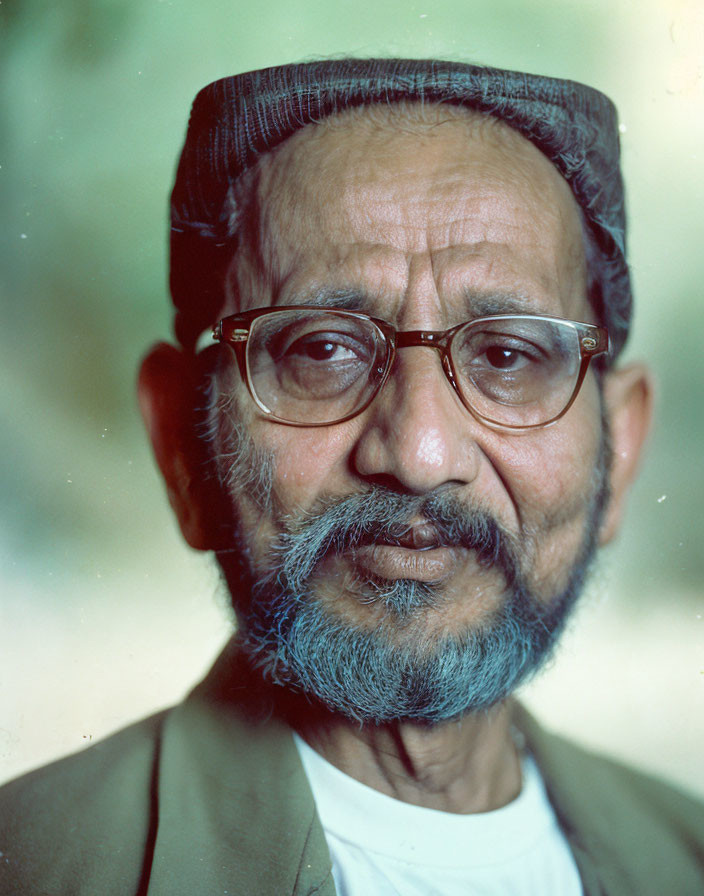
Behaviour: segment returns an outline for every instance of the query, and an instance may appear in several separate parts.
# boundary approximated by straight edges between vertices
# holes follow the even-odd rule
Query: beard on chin
[[[403,720],[432,724],[488,708],[502,701],[547,661],[582,588],[596,545],[598,524],[606,499],[605,463],[601,463],[582,545],[562,591],[546,601],[533,594],[521,565],[519,548],[489,513],[471,509],[444,490],[422,499],[379,488],[331,502],[314,513],[283,521],[281,534],[272,548],[266,578],[251,577],[250,601],[238,608],[241,640],[246,653],[267,680],[321,702],[328,709],[364,724]],[[440,543],[473,550],[480,565],[500,573],[505,585],[504,600],[484,623],[458,633],[438,635],[423,631],[422,618],[431,606],[441,613],[442,587],[414,580],[379,580],[369,576],[355,585],[363,601],[379,605],[382,619],[372,626],[356,625],[327,607],[316,591],[316,570],[325,558],[343,553],[363,544],[402,538],[417,517],[434,527]],[[404,630],[412,630],[412,637],[402,637]]]

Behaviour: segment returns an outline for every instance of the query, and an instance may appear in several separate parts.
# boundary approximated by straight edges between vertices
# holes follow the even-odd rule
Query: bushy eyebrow
[[[463,297],[467,316],[470,319],[506,314],[540,314],[540,308],[536,307],[536,302],[523,295],[517,293],[485,292],[474,290],[466,290]]]
[[[293,297],[287,297],[286,304],[309,305],[366,313],[370,313],[369,309],[373,303],[371,298],[363,290],[356,288],[334,288],[325,287],[299,292]]]

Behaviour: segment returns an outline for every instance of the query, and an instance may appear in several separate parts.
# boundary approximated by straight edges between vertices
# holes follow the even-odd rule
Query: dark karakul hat
[[[280,66],[221,79],[200,90],[194,102],[171,200],[171,291],[177,311],[175,327],[178,340],[190,349],[204,329],[213,324],[223,300],[223,280],[236,235],[229,232],[228,190],[243,172],[305,125],[355,106],[403,101],[452,104],[469,107],[500,118],[536,145],[553,163],[567,181],[583,211],[599,251],[591,270],[597,275],[590,297],[599,320],[609,328],[613,356],[619,353],[627,337],[632,301],[626,256],[624,194],[619,165],[619,144],[616,108],[602,92],[575,82],[454,62],[386,59],[344,59]]]

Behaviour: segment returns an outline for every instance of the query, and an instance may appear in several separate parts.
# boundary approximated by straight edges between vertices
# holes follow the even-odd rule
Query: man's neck
[[[361,726],[332,714],[296,724],[297,731],[320,755],[343,772],[371,787],[394,798],[420,806],[448,812],[475,813],[497,809],[513,800],[520,793],[521,781],[519,754],[511,734],[509,706],[503,705],[486,712],[467,716],[460,720],[431,726],[406,723],[392,723],[376,726]]]

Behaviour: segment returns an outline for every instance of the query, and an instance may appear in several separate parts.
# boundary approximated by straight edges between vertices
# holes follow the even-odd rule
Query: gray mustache
[[[294,588],[308,577],[318,563],[331,553],[343,553],[373,542],[395,541],[409,534],[417,520],[433,528],[439,544],[462,547],[475,552],[481,565],[499,567],[508,582],[514,582],[517,571],[517,554],[511,537],[491,514],[476,508],[471,508],[446,491],[422,497],[409,496],[376,487],[369,491],[329,501],[307,514],[283,522],[283,532],[272,548],[281,560],[278,578],[281,584]]]

